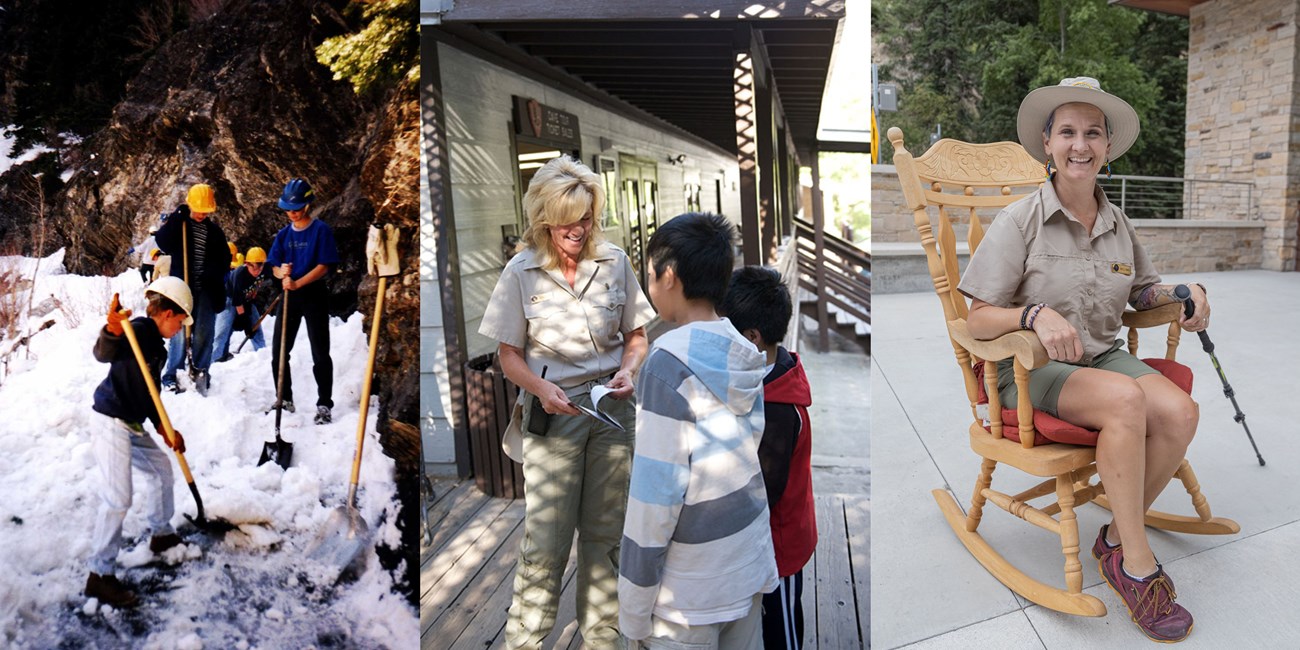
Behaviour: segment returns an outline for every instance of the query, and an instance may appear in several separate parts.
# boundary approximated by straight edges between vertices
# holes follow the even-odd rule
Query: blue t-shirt
[[[286,262],[292,264],[291,277],[296,280],[304,276],[318,265],[337,265],[340,261],[335,240],[331,228],[318,219],[313,219],[312,223],[303,231],[295,231],[292,224],[287,225],[278,232],[267,256],[266,265],[270,267],[277,267]]]

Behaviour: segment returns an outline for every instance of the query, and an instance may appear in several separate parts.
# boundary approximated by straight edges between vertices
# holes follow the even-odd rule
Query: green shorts
[[[1078,365],[1050,360],[1045,366],[1031,371],[1029,376],[1031,402],[1034,408],[1058,417],[1057,407],[1060,392],[1069,375],[1080,368],[1093,368],[1117,372],[1135,379],[1148,374],[1160,374],[1155,369],[1128,353],[1122,340],[1117,340],[1109,350],[1095,357],[1089,365]],[[1014,408],[1018,398],[1018,389],[1014,382],[1013,359],[998,361],[998,380],[999,394],[1003,408]]]

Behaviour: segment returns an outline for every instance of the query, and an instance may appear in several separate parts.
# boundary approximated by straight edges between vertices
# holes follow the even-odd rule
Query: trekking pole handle
[[[1189,288],[1184,284],[1178,284],[1174,290],[1174,297],[1178,300],[1183,303],[1183,310],[1186,317],[1190,318],[1194,313],[1195,309],[1195,305],[1191,298],[1191,293]],[[1214,349],[1214,343],[1210,340],[1207,331],[1202,330],[1197,333],[1202,343],[1203,349],[1208,353],[1213,353]]]

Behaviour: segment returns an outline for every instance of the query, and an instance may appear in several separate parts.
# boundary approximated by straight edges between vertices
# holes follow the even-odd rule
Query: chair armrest
[[[1034,369],[1045,365],[1049,359],[1047,351],[1033,331],[1014,331],[991,340],[977,340],[970,334],[967,323],[964,319],[956,319],[948,322],[948,329],[951,337],[961,346],[976,356],[987,361],[998,361],[1015,356],[1026,369]]]
[[[1126,310],[1122,315],[1122,325],[1126,327],[1145,328],[1163,325],[1173,322],[1177,322],[1183,308],[1181,303],[1172,303],[1146,310],[1138,311]]]

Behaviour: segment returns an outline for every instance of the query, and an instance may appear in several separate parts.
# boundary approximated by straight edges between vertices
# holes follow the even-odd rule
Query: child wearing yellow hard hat
[[[268,275],[263,275],[262,271],[267,257],[265,250],[259,247],[251,247],[241,258],[242,264],[230,271],[226,278],[227,308],[218,316],[216,345],[214,352],[215,362],[224,362],[234,358],[228,346],[233,332],[242,332],[251,338],[254,351],[264,348],[266,342],[259,326],[255,331],[251,328],[260,316],[258,301],[265,298],[270,291],[272,284]]]

